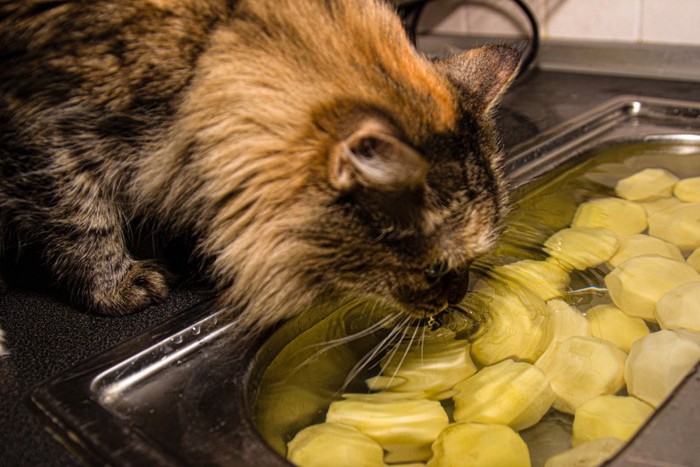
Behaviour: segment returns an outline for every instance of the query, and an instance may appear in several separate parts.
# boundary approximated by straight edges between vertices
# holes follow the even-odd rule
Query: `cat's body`
[[[175,230],[192,234],[198,254],[210,260],[208,273],[220,288],[222,304],[242,306],[245,323],[262,327],[289,316],[317,300],[337,298],[345,294],[370,294],[417,316],[429,316],[464,294],[466,266],[494,243],[504,209],[505,191],[491,109],[516,70],[519,54],[505,46],[480,49],[434,64],[415,53],[390,7],[374,0],[238,0],[105,0],[83,1],[36,0],[1,3],[0,7],[0,241],[42,244],[44,259],[75,302],[100,313],[119,314],[134,312],[168,293],[163,276],[152,262],[135,260],[127,248],[127,223],[136,217],[158,227],[163,237]]]

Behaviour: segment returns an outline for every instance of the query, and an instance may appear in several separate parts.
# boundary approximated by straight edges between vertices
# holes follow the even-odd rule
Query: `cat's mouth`
[[[428,317],[422,318],[417,322],[417,326],[421,327],[425,327],[433,331],[443,328],[449,329],[458,334],[469,336],[477,332],[483,320],[481,319],[471,311],[459,305],[450,305],[443,310]]]
[[[400,304],[405,313],[414,317],[420,320],[429,319],[442,313],[450,307],[458,304],[462,301],[466,294],[468,289],[468,272],[465,268],[464,270],[455,270],[449,272],[426,288],[417,290],[416,289],[400,288],[396,291],[395,298]]]

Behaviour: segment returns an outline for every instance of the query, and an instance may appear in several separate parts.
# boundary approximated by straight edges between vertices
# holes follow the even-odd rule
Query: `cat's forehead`
[[[432,104],[431,108],[427,108],[430,122],[428,122],[434,131],[443,132],[454,128],[458,115],[458,104],[454,90],[444,75],[439,73],[431,63],[422,57],[418,56],[413,60],[400,60],[396,62],[400,75],[405,76],[406,82],[413,92],[424,99],[429,96],[429,100]],[[412,49],[411,54],[416,55]]]

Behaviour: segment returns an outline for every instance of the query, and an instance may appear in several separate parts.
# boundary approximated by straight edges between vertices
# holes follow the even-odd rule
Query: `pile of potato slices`
[[[471,466],[531,466],[530,451],[520,432],[537,425],[547,413],[560,413],[573,418],[569,449],[547,458],[545,466],[599,465],[616,453],[638,430],[700,360],[700,177],[681,179],[664,169],[649,168],[617,181],[615,197],[591,199],[579,205],[570,226],[551,235],[542,246],[547,256],[544,260],[524,260],[494,268],[467,297],[462,306],[487,315],[486,324],[467,340],[444,328],[426,336],[421,346],[405,343],[384,357],[382,374],[366,380],[368,393],[346,395],[330,404],[324,422],[302,429],[288,444],[288,460],[299,466],[380,466],[384,465]],[[600,287],[608,290],[604,301],[582,310],[567,301],[572,271],[603,266],[607,272]]]

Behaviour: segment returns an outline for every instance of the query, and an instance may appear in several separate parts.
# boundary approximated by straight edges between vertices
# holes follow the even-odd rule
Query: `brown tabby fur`
[[[434,64],[414,51],[391,7],[377,0],[92,0],[37,0],[0,2],[0,228],[6,238],[42,245],[45,260],[76,303],[103,314],[132,313],[167,295],[164,275],[152,261],[136,260],[127,248],[127,222],[140,217],[155,223],[164,239],[170,231],[191,231],[200,255],[211,260],[208,272],[221,289],[221,304],[242,306],[244,323],[263,328],[314,303],[353,294],[369,294],[416,316],[426,316],[463,297],[469,262],[489,249],[496,238],[505,207],[505,188],[499,165],[500,153],[491,112],[518,65],[519,53],[507,47],[485,46]],[[425,273],[434,264],[439,272]]]

